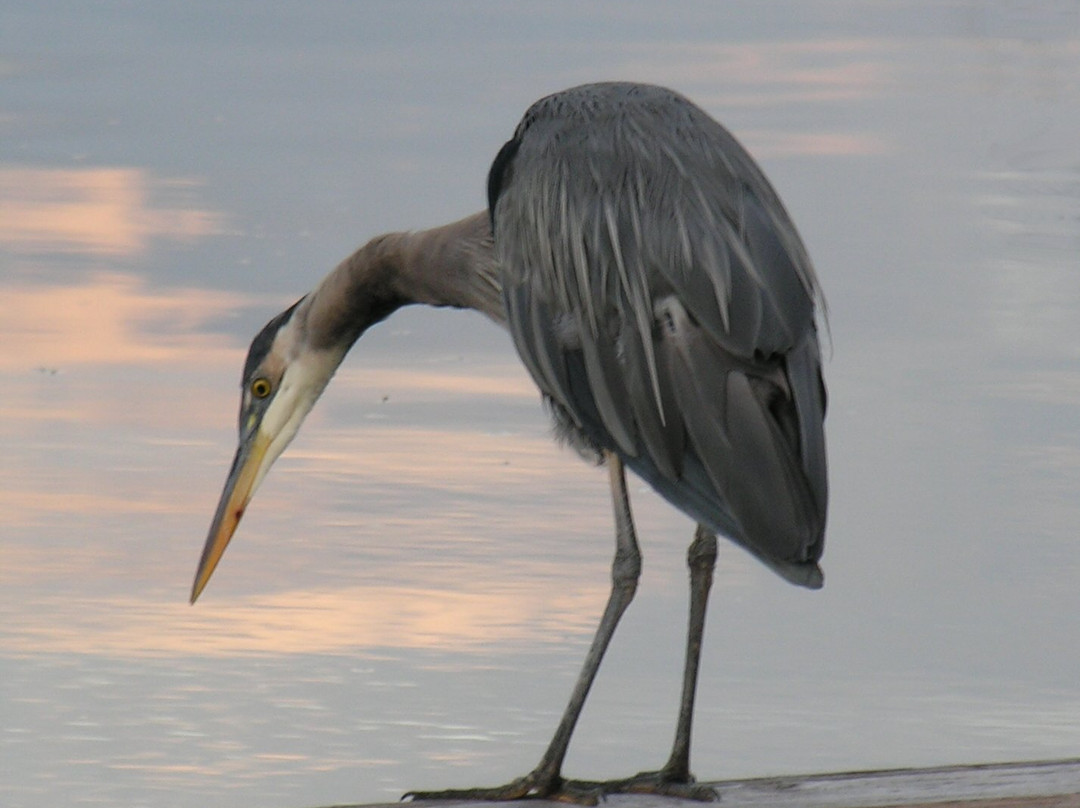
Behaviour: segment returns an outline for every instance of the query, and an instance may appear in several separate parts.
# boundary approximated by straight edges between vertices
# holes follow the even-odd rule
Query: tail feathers
[[[661,363],[678,405],[678,411],[687,431],[686,455],[699,459],[719,508],[726,511],[733,530],[723,531],[763,560],[785,565],[813,564],[821,556],[825,509],[824,439],[822,433],[823,397],[809,381],[808,358],[801,353],[770,362],[751,363],[728,354],[690,321],[662,343]],[[788,362],[798,366],[793,383],[789,378]],[[684,463],[684,484],[688,482]]]

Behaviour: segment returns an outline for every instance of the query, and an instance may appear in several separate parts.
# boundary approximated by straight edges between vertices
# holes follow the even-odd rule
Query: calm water
[[[605,475],[552,444],[537,397],[503,333],[476,315],[416,309],[400,313],[365,337],[260,493],[199,606],[186,605],[191,578],[235,443],[236,383],[249,336],[362,241],[385,230],[431,226],[482,208],[486,166],[532,99],[595,78],[631,78],[676,86],[725,121],[764,163],[804,234],[831,302],[829,431],[833,496],[822,593],[789,588],[736,548],[723,547],[708,629],[694,765],[704,778],[1080,755],[1080,283],[1080,13],[1074,3],[752,3],[600,4],[6,3],[0,19],[0,805],[288,806],[394,799],[405,789],[502,782],[534,764],[558,718],[606,593],[611,534]],[[647,565],[642,586],[611,651],[570,752],[569,774],[612,777],[660,764],[670,743],[681,660],[687,521],[638,485],[633,493]]]

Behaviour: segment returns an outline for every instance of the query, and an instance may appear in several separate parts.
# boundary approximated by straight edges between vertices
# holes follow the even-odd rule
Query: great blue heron
[[[691,724],[705,609],[716,557],[716,533],[723,533],[794,584],[819,588],[828,485],[823,424],[826,399],[814,313],[821,293],[804,246],[778,197],[758,166],[729,132],[686,98],[665,88],[627,83],[584,85],[543,98],[532,106],[495,160],[488,179],[489,210],[436,229],[376,237],[333,270],[317,288],[268,323],[251,344],[243,374],[238,447],[195,577],[191,601],[201,594],[257,486],[294,435],[351,346],[373,324],[411,303],[475,309],[504,324],[554,416],[557,432],[584,454],[607,464],[614,503],[616,542],[610,598],[565,713],[538,767],[522,778],[497,788],[415,793],[413,798],[516,798],[530,796],[587,799],[598,792],[645,790],[709,799],[713,792],[695,785],[689,766]],[[560,773],[574,725],[618,620],[634,595],[641,565],[624,477],[625,464],[698,524],[688,554],[691,600],[683,689],[672,754],[663,769],[615,782],[569,782]]]

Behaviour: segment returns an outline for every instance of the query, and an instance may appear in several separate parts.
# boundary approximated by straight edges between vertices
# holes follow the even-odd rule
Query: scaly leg
[[[535,797],[585,804],[595,804],[604,789],[601,784],[565,781],[561,775],[561,768],[575,727],[599,666],[620,618],[635,594],[641,567],[641,557],[633,526],[622,461],[613,453],[605,452],[614,504],[616,531],[616,550],[612,566],[612,587],[606,607],[568,704],[556,731],[538,766],[530,773],[503,786],[484,788],[409,793],[404,796],[413,800],[451,799],[490,800],[505,800]]]
[[[690,771],[689,758],[692,721],[707,601],[717,556],[717,538],[702,525],[698,525],[694,539],[688,549],[687,558],[690,575],[690,609],[682,694],[674,744],[668,761],[662,769],[656,772],[643,772],[627,779],[604,782],[574,784],[579,788],[593,787],[605,793],[650,793],[708,801],[717,800],[714,789],[696,783]]]
[[[690,572],[690,608],[683,685],[676,735],[671,755],[662,771],[671,778],[687,782],[692,781],[689,766],[691,731],[707,603],[717,556],[717,537],[702,525],[698,525],[694,539],[688,549],[687,559]]]

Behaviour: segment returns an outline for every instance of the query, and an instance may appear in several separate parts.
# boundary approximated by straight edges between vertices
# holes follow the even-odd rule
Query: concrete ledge
[[[1066,760],[869,771],[718,781],[711,782],[721,796],[721,808],[885,808],[889,806],[948,808],[1080,808],[1080,758]],[[609,808],[669,808],[674,805],[689,807],[702,804],[681,800],[644,795],[612,795],[600,804]],[[366,806],[337,806],[333,808],[399,808],[403,805],[485,808],[522,805],[518,803],[447,802],[392,803]],[[540,800],[528,800],[535,807],[562,805]]]
[[[1080,808],[1080,759],[1069,760],[872,771],[716,782],[723,804],[730,808],[774,806],[780,808],[880,808],[886,806],[969,806],[981,808],[1010,808],[1015,805],[1030,808]]]

